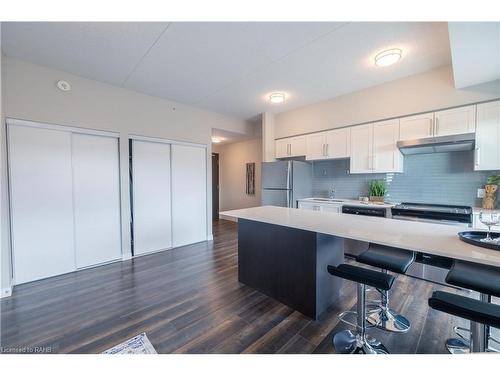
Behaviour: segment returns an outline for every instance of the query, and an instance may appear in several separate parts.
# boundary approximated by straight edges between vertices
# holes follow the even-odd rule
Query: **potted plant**
[[[485,186],[485,194],[483,200],[482,207],[485,209],[493,209],[495,208],[495,204],[498,187],[499,184],[500,186],[500,175],[493,175],[488,177],[487,182]]]
[[[369,191],[370,201],[375,202],[384,202],[384,198],[387,191],[386,185],[384,180],[373,180],[369,182]]]

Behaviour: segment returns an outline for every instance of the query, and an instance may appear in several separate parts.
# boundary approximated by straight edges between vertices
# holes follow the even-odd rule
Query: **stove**
[[[435,223],[468,227],[472,226],[472,207],[466,206],[416,203],[404,202],[393,207],[391,211],[393,219]],[[436,283],[446,285],[446,276],[453,263],[452,259],[427,254],[420,252],[416,252],[416,257],[415,262],[411,265],[406,274],[412,276]]]
[[[408,220],[430,222],[453,225],[462,225],[469,226],[472,222],[472,207],[467,206],[432,204],[404,202],[393,207],[391,211],[393,219]]]

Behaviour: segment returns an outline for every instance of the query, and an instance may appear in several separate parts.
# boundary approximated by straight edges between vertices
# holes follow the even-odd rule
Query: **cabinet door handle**
[[[437,136],[439,133],[439,124],[437,116],[435,119],[435,135]]]
[[[476,148],[475,151],[475,166],[478,167],[480,166],[480,148]]]
[[[326,144],[326,155],[328,158],[329,154],[329,144]]]

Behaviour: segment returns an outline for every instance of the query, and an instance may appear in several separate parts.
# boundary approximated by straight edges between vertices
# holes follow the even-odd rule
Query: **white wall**
[[[4,71],[3,64],[5,57],[0,50],[0,260],[1,264],[0,271],[0,297],[10,294],[11,267],[10,264],[10,237],[9,224],[7,219],[8,215],[7,175],[6,147],[5,126],[3,126],[5,117],[4,95],[3,78]],[[1,39],[1,29],[0,31],[0,41]]]
[[[262,141],[260,138],[224,145],[217,145],[213,147],[213,152],[219,153],[219,211],[243,208],[252,207],[261,205],[261,172],[262,150]],[[256,162],[256,168],[255,195],[246,195],[246,163]]]
[[[412,76],[383,84],[363,90],[275,115],[275,134],[277,138],[317,131],[406,115],[424,112],[476,102],[500,98],[500,81],[493,82],[460,90],[454,88],[452,66],[445,66],[425,73]]]
[[[150,96],[80,77],[56,70],[9,58],[4,57],[2,63],[4,74],[4,100],[6,117],[58,124],[120,132],[121,192],[122,224],[122,240],[125,256],[130,254],[128,163],[128,143],[127,138],[129,134],[163,138],[207,144],[208,186],[207,199],[208,205],[207,222],[211,223],[211,137],[212,127],[246,134],[249,130],[249,124],[245,121],[155,97]],[[55,82],[63,78],[72,84],[72,91],[64,93],[55,88]],[[2,268],[4,272],[7,267],[3,261],[9,250],[2,245]],[[2,210],[2,223],[7,218]],[[210,223],[207,232],[212,233]],[[3,143],[1,152],[5,152]],[[6,185],[2,179],[2,186]]]

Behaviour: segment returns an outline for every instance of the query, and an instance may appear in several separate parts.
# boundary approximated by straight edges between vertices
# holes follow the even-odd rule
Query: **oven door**
[[[449,258],[417,252],[415,260],[405,274],[435,283],[449,286],[445,281],[446,276],[452,265],[453,260]],[[400,220],[431,223],[436,224],[459,226],[466,228],[472,225],[468,223],[459,222],[448,220],[441,220],[418,218],[410,216],[396,215],[392,219]]]

